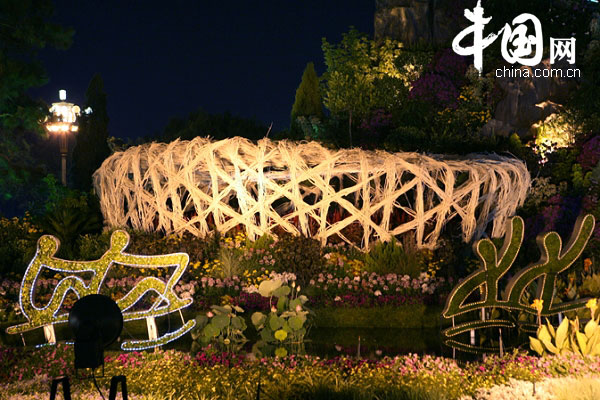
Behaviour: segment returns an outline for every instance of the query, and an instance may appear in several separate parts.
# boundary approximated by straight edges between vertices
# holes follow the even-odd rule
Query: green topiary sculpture
[[[495,245],[488,239],[479,240],[473,247],[482,262],[483,267],[469,275],[452,290],[447,300],[443,313],[444,318],[451,318],[471,312],[476,312],[487,309],[503,309],[509,311],[521,311],[542,316],[548,316],[585,307],[587,299],[580,299],[564,303],[554,304],[554,294],[557,275],[570,267],[583,251],[593,231],[595,222],[592,214],[578,219],[570,240],[563,251],[562,240],[556,232],[549,232],[538,236],[537,241],[541,254],[540,261],[521,270],[510,279],[503,295],[499,299],[498,282],[511,268],[520,250],[524,232],[524,223],[521,217],[514,217],[509,221],[503,247],[498,251]],[[515,328],[515,323],[506,319],[493,318],[474,320],[455,325],[443,331],[447,344],[462,350],[473,351],[498,351],[495,347],[483,347],[462,343],[453,338],[467,331],[495,327]],[[537,297],[541,308],[537,310],[522,302],[523,294],[529,285],[539,278]],[[481,292],[480,300],[465,304],[465,302],[477,289]]]

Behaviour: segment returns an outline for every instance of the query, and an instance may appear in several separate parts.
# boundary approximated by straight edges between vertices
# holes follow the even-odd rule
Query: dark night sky
[[[296,90],[306,63],[313,61],[319,74],[324,72],[321,38],[326,37],[329,42],[338,42],[351,25],[372,36],[375,0],[326,0],[160,1],[119,0],[105,1],[56,1],[54,22],[75,28],[74,44],[68,51],[45,50],[40,54],[50,80],[48,84],[30,93],[50,103],[58,100],[58,89],[67,89],[69,101],[83,105],[88,84],[94,73],[101,73],[108,97],[109,127],[110,135],[122,137],[137,137],[160,132],[172,116],[183,117],[201,107],[211,113],[229,112],[244,117],[254,117],[268,126],[273,121],[273,131],[287,128]]]

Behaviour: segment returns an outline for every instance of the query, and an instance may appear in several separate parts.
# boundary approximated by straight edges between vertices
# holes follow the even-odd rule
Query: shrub
[[[578,157],[578,161],[581,165],[584,170],[589,170],[595,167],[600,161],[600,135],[597,135],[592,138],[583,144],[581,151]]]
[[[228,247],[223,245],[219,250],[218,259],[219,262],[213,270],[213,274],[220,278],[225,279],[230,279],[234,276],[240,276],[242,272],[241,260],[242,258],[242,252],[237,249]]]
[[[220,234],[216,232],[203,238],[197,237],[187,233],[181,236],[174,235],[164,236],[159,233],[152,233],[136,231],[131,234],[131,242],[127,249],[128,253],[149,255],[164,254],[178,252],[186,252],[190,257],[190,264],[202,264],[209,260],[217,258],[220,250]]]
[[[459,91],[451,80],[445,76],[434,73],[427,73],[422,76],[415,82],[409,95],[409,99],[417,99],[435,104],[442,108],[450,107],[455,109],[457,105],[456,100],[459,95]]]
[[[586,276],[583,280],[581,287],[579,289],[579,294],[582,298],[589,297],[600,297],[600,274],[595,273]]]
[[[365,256],[365,269],[369,272],[374,272],[381,275],[392,273],[403,275],[408,275],[415,279],[422,271],[422,264],[417,250],[408,248],[408,246],[403,246],[394,239],[388,242],[378,242]]]
[[[53,235],[61,241],[61,245],[58,252],[58,256],[70,259],[76,258],[77,241],[80,235],[99,232],[102,228],[102,217],[97,197],[83,193],[74,192],[61,199],[51,206],[48,212],[38,219],[38,223],[41,229],[44,233]]]
[[[113,232],[105,232],[100,234],[86,234],[78,238],[78,260],[97,260],[110,248],[110,237]]]
[[[39,237],[40,233],[37,227],[31,222],[30,217],[26,214],[24,218],[20,219],[16,217],[9,219],[0,217],[0,276],[8,277],[11,273],[19,277],[24,273],[27,266],[35,254],[37,238]]]
[[[413,126],[400,126],[387,136],[384,143],[384,147],[387,151],[396,152],[404,150],[407,151],[419,149],[426,140],[427,134],[424,130]]]
[[[274,266],[275,270],[279,272],[289,272],[296,275],[298,284],[302,286],[306,286],[310,280],[320,272],[326,263],[320,243],[317,240],[303,236],[295,236],[287,234],[282,236],[275,245],[273,257],[275,261]]]

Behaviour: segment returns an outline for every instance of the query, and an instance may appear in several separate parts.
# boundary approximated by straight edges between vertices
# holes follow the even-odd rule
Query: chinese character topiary
[[[554,294],[556,281],[558,274],[569,268],[582,253],[594,228],[595,221],[593,215],[587,215],[576,222],[571,238],[564,249],[560,236],[555,232],[550,232],[539,235],[537,241],[541,254],[540,260],[516,273],[508,282],[503,295],[499,296],[498,282],[511,268],[520,250],[524,233],[524,224],[522,218],[514,217],[509,221],[502,248],[499,251],[490,239],[483,239],[476,242],[474,249],[484,266],[463,279],[450,293],[443,312],[444,318],[450,318],[469,313],[489,309],[501,309],[509,311],[520,311],[547,317],[562,312],[576,310],[585,306],[587,299],[582,299],[556,304]],[[507,319],[494,318],[471,320],[451,327],[443,331],[447,344],[465,350],[493,351],[498,349],[493,347],[481,347],[462,343],[454,338],[467,331],[494,327],[514,328],[517,324]],[[522,302],[524,291],[539,278],[537,297],[540,301],[540,310],[536,310],[529,305]],[[480,291],[480,300],[468,303],[464,303],[476,291]]]

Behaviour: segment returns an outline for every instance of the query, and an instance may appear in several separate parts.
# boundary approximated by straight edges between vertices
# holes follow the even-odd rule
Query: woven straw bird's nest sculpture
[[[203,237],[215,229],[223,233],[241,226],[251,239],[283,231],[311,236],[323,242],[344,240],[367,250],[376,239],[385,241],[411,231],[419,247],[435,248],[444,225],[452,218],[459,218],[464,241],[480,237],[491,222],[491,236],[503,236],[506,221],[524,201],[530,184],[530,177],[525,164],[517,159],[491,154],[454,158],[413,153],[394,153],[356,149],[330,150],[315,142],[296,142],[261,140],[256,144],[241,137],[216,141],[205,138],[196,138],[190,141],[177,140],[168,144],[152,143],[136,146],[110,156],[94,174],[94,183],[105,219],[113,227],[129,226],[135,229],[179,234],[187,232]],[[360,238],[351,240],[348,236],[349,227],[358,227]]]

